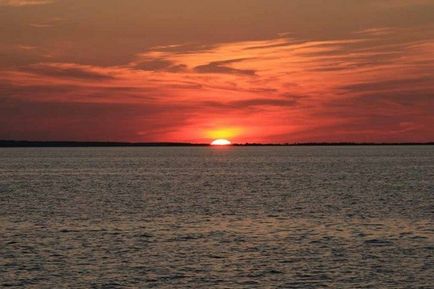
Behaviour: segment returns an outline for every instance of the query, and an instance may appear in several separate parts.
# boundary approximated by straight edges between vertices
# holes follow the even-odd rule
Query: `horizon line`
[[[178,142],[166,142],[162,141],[158,142],[134,142],[112,141],[54,141],[50,140],[46,141],[16,140],[0,140],[0,147],[147,147],[145,146],[152,147],[178,147],[182,146],[186,147],[191,146],[213,146],[209,143]],[[233,143],[227,146],[363,146],[372,145],[370,146],[379,145],[434,145],[434,141],[430,141],[426,142],[316,142],[272,143],[258,143],[254,142],[250,143],[249,142],[241,143]]]

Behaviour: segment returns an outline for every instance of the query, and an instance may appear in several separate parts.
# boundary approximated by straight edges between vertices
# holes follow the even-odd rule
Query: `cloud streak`
[[[228,66],[234,63],[240,62],[246,60],[244,59],[233,59],[229,60],[219,61],[214,61],[204,65],[200,65],[194,68],[195,71],[201,73],[213,73],[234,74],[252,76],[256,74],[255,70],[249,69],[239,69]]]
[[[26,69],[27,72],[60,78],[69,78],[94,81],[92,80],[109,80],[114,78],[113,76],[107,73],[99,72],[97,70],[104,70],[102,69],[96,69],[91,66],[81,65],[69,63],[40,63],[42,64],[32,65]]]
[[[26,6],[43,5],[53,3],[51,2],[55,2],[51,0],[0,0],[0,6],[6,6],[19,7]]]

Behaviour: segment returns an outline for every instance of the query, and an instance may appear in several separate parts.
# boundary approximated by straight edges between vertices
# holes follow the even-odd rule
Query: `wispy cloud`
[[[239,69],[231,67],[228,65],[246,60],[247,59],[229,59],[231,60],[215,61],[211,62],[207,64],[197,66],[193,69],[197,72],[202,73],[216,73],[231,74],[246,75],[251,76],[255,75],[255,70],[249,69]]]
[[[186,70],[186,65],[182,64],[176,64],[168,60],[156,58],[154,59],[144,59],[137,63],[133,63],[129,65],[135,69],[137,69],[147,71],[156,71],[177,72],[181,72]]]
[[[91,66],[85,65],[81,65],[69,63],[42,63],[38,64],[32,65],[26,68],[26,71],[38,74],[60,78],[72,78],[84,80],[95,81],[114,79],[114,76],[107,73],[104,69],[98,68]]]
[[[0,6],[7,6],[18,7],[27,6],[40,5],[49,4],[55,1],[53,0],[0,0]]]

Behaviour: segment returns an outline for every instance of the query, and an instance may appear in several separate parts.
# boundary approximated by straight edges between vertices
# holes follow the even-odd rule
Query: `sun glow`
[[[212,140],[211,145],[216,146],[224,146],[231,145],[231,142],[229,140],[223,139],[217,139],[213,141]]]
[[[235,128],[231,127],[233,128],[224,128],[209,130],[205,133],[208,138],[217,140],[220,139],[229,139],[237,136],[241,134],[241,129],[239,128]]]

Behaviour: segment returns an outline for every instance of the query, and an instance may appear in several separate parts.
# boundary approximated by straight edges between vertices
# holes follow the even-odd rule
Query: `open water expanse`
[[[0,148],[0,287],[21,288],[312,288],[434,288],[434,146],[322,146],[318,147],[291,147],[77,148]]]

